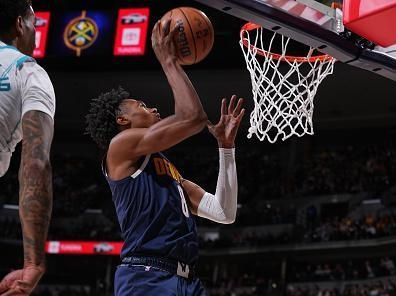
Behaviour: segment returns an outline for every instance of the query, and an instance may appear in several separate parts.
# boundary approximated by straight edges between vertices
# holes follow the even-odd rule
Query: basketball
[[[214,31],[210,19],[201,11],[191,7],[180,7],[168,11],[161,19],[161,25],[168,19],[171,18],[170,31],[176,26],[179,26],[179,31],[176,35],[174,40],[179,63],[183,65],[191,65],[202,61],[209,53],[213,47],[214,39]]]

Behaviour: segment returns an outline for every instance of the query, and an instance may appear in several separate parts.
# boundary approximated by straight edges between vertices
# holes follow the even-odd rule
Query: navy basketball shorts
[[[115,296],[206,296],[202,283],[198,278],[193,278],[189,279],[160,269],[156,267],[139,265],[126,265],[124,264],[117,267],[115,274],[114,287]]]

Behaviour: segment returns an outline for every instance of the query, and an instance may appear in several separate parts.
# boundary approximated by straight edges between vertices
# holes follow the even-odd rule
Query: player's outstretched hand
[[[44,273],[44,267],[38,266],[28,266],[23,269],[13,271],[4,277],[0,283],[0,296],[27,296],[31,294],[34,289]]]
[[[215,125],[208,121],[207,125],[210,132],[218,141],[219,147],[224,148],[230,148],[234,147],[236,135],[240,124],[246,110],[242,108],[243,101],[240,97],[235,107],[237,95],[233,95],[228,106],[227,105],[227,101],[224,97],[222,100],[221,109],[221,116],[219,122]]]
[[[179,28],[180,27],[176,26],[172,29],[174,30],[170,30],[171,19],[169,19],[164,22],[158,21],[155,25],[153,29],[151,39],[152,43],[152,47],[158,60],[162,64],[168,61],[177,61],[176,55],[176,51],[174,41],[174,37],[177,33]]]

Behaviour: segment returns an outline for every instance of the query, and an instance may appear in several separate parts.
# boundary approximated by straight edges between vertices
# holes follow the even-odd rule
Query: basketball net
[[[306,57],[287,56],[286,52],[290,39],[275,32],[268,45],[264,45],[263,37],[264,31],[262,27],[249,23],[242,27],[240,38],[240,43],[246,62],[247,68],[250,73],[252,85],[252,91],[254,102],[254,109],[250,115],[250,127],[248,131],[248,138],[255,134],[261,142],[266,139],[271,143],[275,143],[280,136],[283,141],[293,135],[302,136],[306,134],[314,134],[312,120],[314,105],[314,100],[318,87],[325,77],[333,73],[335,59],[327,55],[313,55],[315,48],[309,48]],[[281,54],[270,53],[274,45],[281,38]]]

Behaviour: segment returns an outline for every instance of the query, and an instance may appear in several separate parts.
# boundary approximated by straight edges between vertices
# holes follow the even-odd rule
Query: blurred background
[[[109,190],[100,170],[101,153],[84,133],[85,119],[90,99],[120,85],[130,91],[132,96],[158,108],[163,118],[174,110],[172,93],[151,48],[150,37],[153,25],[166,11],[179,6],[192,6],[204,11],[213,23],[215,34],[215,44],[209,56],[198,65],[184,67],[201,98],[210,119],[215,122],[219,116],[221,98],[235,94],[246,99],[247,114],[240,129],[236,149],[239,184],[238,214],[235,224],[225,226],[199,219],[200,251],[198,273],[210,296],[262,295],[313,296],[346,295],[396,295],[396,118],[395,82],[336,62],[335,73],[323,82],[315,99],[314,136],[296,137],[273,145],[246,137],[253,105],[250,79],[239,44],[239,32],[243,21],[189,0],[158,1],[150,0],[99,1],[35,0],[33,5],[38,17],[36,59],[48,72],[53,82],[57,97],[57,106],[52,158],[54,174],[54,207],[47,251],[48,269],[35,295],[52,296],[111,296],[114,271],[119,261],[119,252],[122,242]],[[19,150],[13,158],[10,170],[0,181],[0,277],[22,265],[23,254],[18,209],[18,184]],[[217,180],[218,160],[216,141],[205,131],[165,153],[184,176],[199,184],[209,192],[214,192]],[[85,33],[89,37],[74,42],[88,42],[90,46],[80,51],[64,36],[71,22],[82,15],[90,17],[97,25]]]

